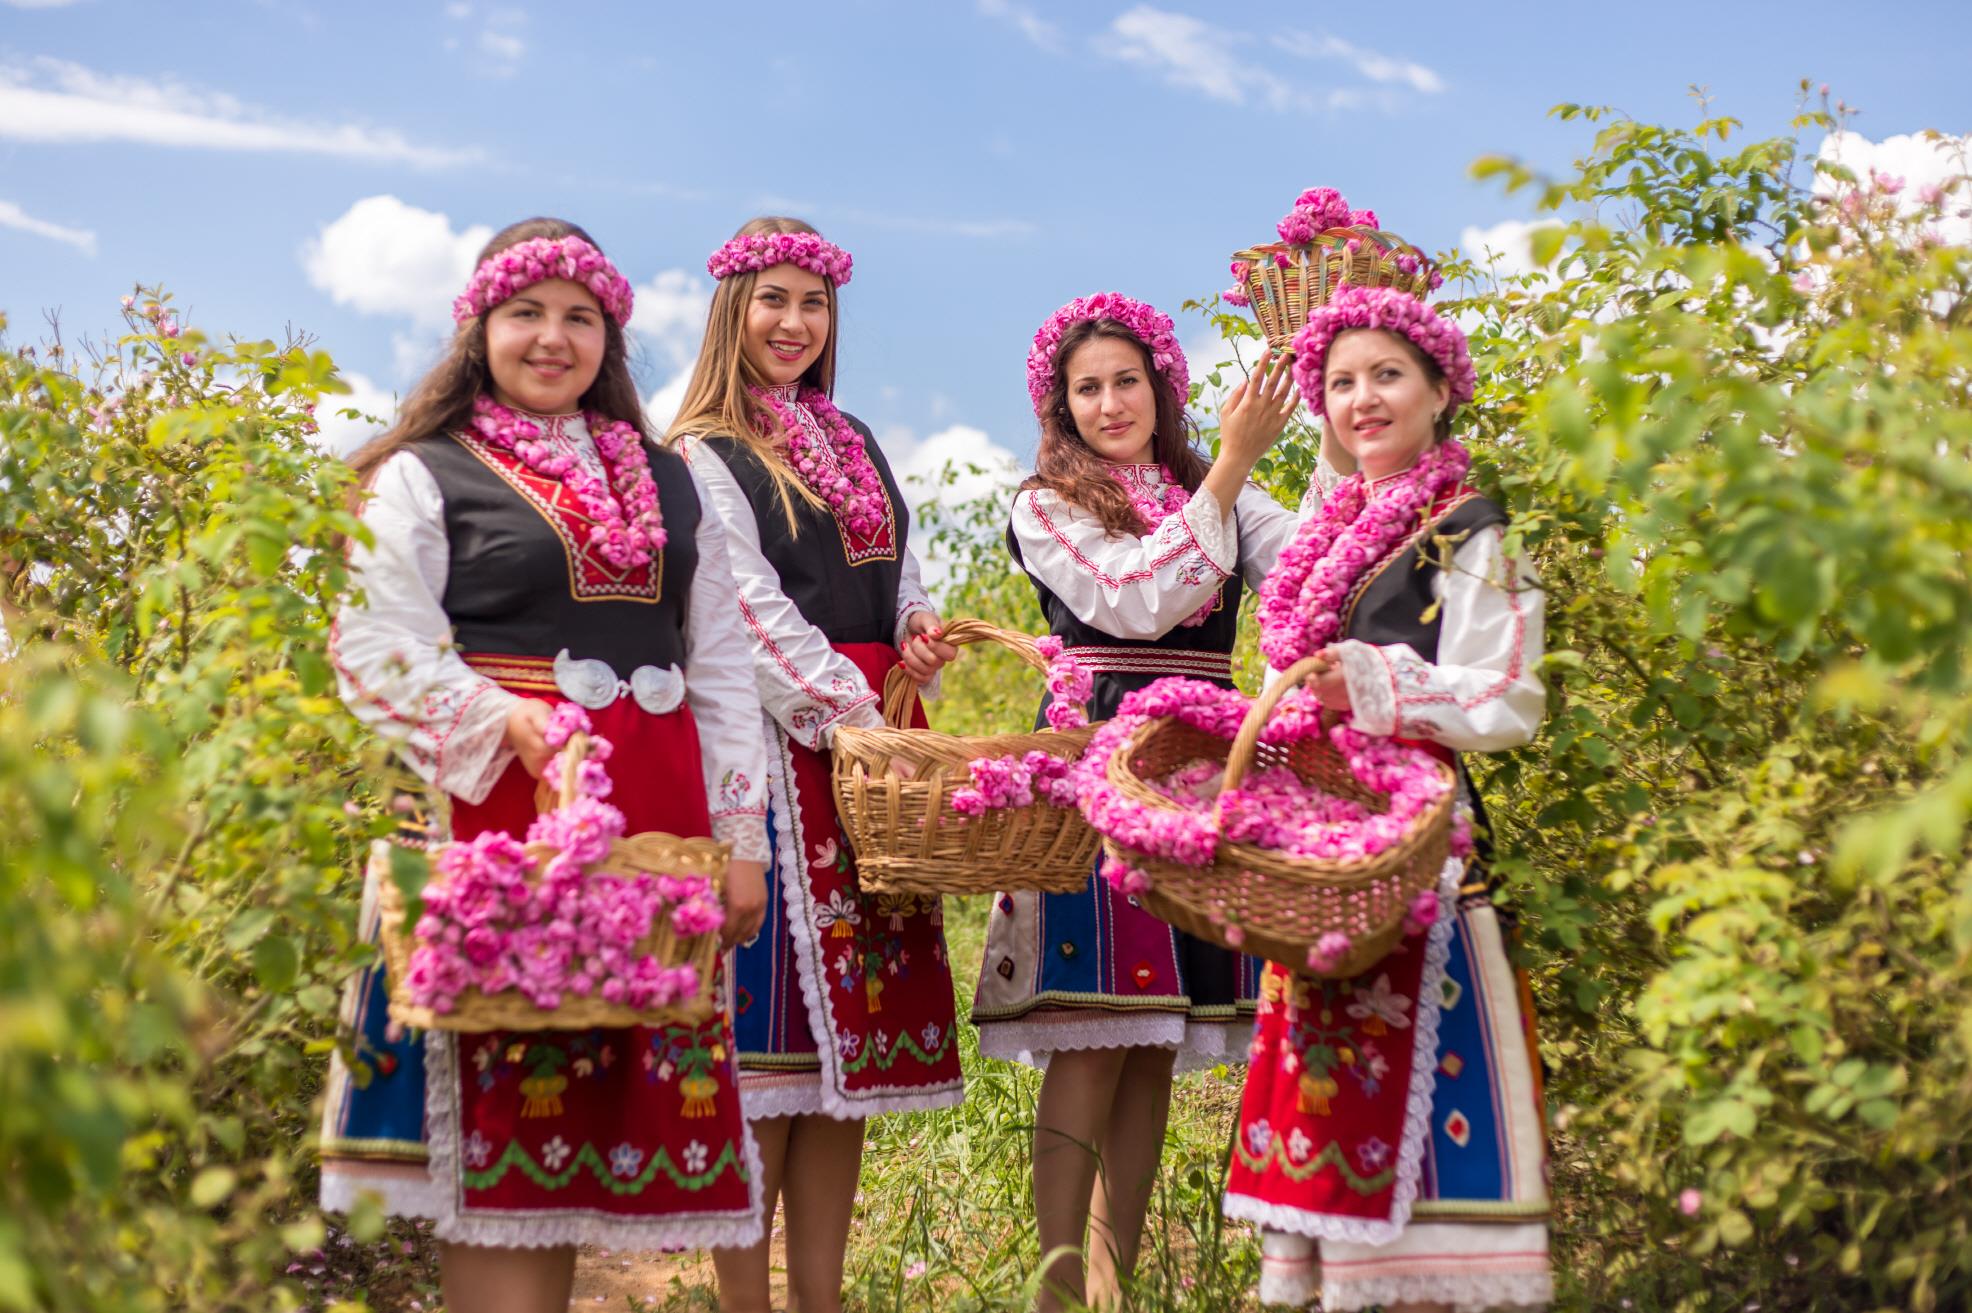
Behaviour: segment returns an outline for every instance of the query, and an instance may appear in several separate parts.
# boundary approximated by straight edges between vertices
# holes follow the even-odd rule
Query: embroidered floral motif
[[[1257,1156],[1266,1154],[1272,1144],[1273,1136],[1271,1126],[1264,1118],[1251,1123],[1246,1130],[1246,1139],[1251,1153]]]
[[[463,1145],[463,1154],[468,1165],[475,1169],[483,1169],[491,1159],[494,1146],[478,1130],[474,1130]]]
[[[626,1142],[618,1145],[609,1153],[609,1166],[612,1174],[621,1178],[630,1178],[637,1175],[643,1163],[645,1153]]]
[[[1391,1161],[1392,1147],[1379,1137],[1372,1136],[1357,1146],[1356,1153],[1358,1162],[1365,1173],[1372,1173],[1380,1171]]]
[[[560,1135],[556,1135],[541,1147],[540,1159],[552,1171],[558,1171],[574,1151]]]
[[[1304,1162],[1313,1150],[1313,1142],[1300,1127],[1294,1127],[1288,1137],[1287,1150],[1291,1162],[1298,1163]]]
[[[1367,991],[1358,989],[1352,1002],[1345,1008],[1346,1014],[1361,1021],[1364,1035],[1384,1036],[1390,1028],[1407,1029],[1410,1024],[1408,1015],[1411,999],[1391,990],[1388,973],[1381,973]]]
[[[703,1172],[709,1157],[709,1148],[700,1141],[693,1140],[686,1147],[683,1157],[683,1165],[687,1171],[695,1174]]]

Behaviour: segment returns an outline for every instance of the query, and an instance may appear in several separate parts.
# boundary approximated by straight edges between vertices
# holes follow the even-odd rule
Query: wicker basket
[[[1429,292],[1432,267],[1422,253],[1392,233],[1367,228],[1334,228],[1319,234],[1306,246],[1277,242],[1238,251],[1232,258],[1248,265],[1244,285],[1253,312],[1271,348],[1290,354],[1292,338],[1306,324],[1310,311],[1324,304],[1344,283],[1365,287],[1395,287],[1422,298]],[[1415,272],[1405,273],[1395,261],[1404,254],[1419,261]],[[1288,260],[1285,269],[1278,263],[1277,256]]]
[[[1041,801],[1026,807],[993,809],[973,818],[951,810],[948,799],[956,789],[970,784],[970,761],[1040,750],[1067,760],[1081,755],[1097,726],[1067,731],[1043,730],[988,736],[957,736],[906,727],[914,685],[900,667],[891,669],[884,686],[884,729],[839,728],[834,736],[833,775],[838,812],[853,851],[862,888],[873,893],[963,894],[1021,890],[1068,892],[1079,889],[1092,873],[1100,839],[1075,808],[1058,808]],[[1047,667],[1030,637],[964,618],[945,625],[943,640],[958,646],[988,640],[1012,650],[1037,671]]]
[[[415,938],[404,923],[405,897],[388,872],[388,843],[379,840],[372,848],[371,865],[377,884],[383,946],[390,980],[390,1019],[410,1027],[464,1032],[562,1030],[639,1025],[695,1024],[709,1019],[715,1008],[713,972],[720,948],[718,931],[687,937],[676,934],[667,915],[659,914],[638,949],[668,966],[690,965],[698,972],[701,987],[690,1000],[670,1007],[638,1010],[593,996],[567,996],[553,1011],[540,1010],[517,989],[489,996],[470,989],[460,996],[453,1011],[441,1014],[412,1003],[404,985]],[[648,832],[614,840],[606,858],[589,868],[589,873],[699,875],[709,878],[714,895],[722,894],[730,849],[727,843],[705,838],[679,838],[663,832]],[[536,806],[543,813],[575,797],[578,766],[587,753],[588,736],[576,734],[562,753],[564,768],[557,787],[544,778],[537,791]],[[540,867],[556,854],[552,847],[531,843],[525,849]]]
[[[1436,889],[1448,851],[1455,784],[1450,768],[1436,762],[1448,784],[1439,802],[1419,816],[1402,840],[1360,864],[1286,856],[1262,847],[1221,842],[1214,863],[1196,867],[1152,857],[1104,840],[1109,856],[1143,870],[1152,882],[1141,903],[1171,925],[1228,948],[1227,926],[1238,925],[1245,933],[1238,948],[1309,975],[1308,951],[1329,931],[1348,934],[1352,947],[1324,975],[1339,979],[1359,974],[1387,954],[1398,942],[1411,901],[1422,891]],[[1388,800],[1361,785],[1326,736],[1306,739],[1284,747],[1259,743],[1260,732],[1281,695],[1327,665],[1318,657],[1296,663],[1252,705],[1232,745],[1170,717],[1147,724],[1110,758],[1107,779],[1129,798],[1149,808],[1169,811],[1179,806],[1147,783],[1201,758],[1226,761],[1223,789],[1235,788],[1254,768],[1288,765],[1309,785],[1382,811]]]

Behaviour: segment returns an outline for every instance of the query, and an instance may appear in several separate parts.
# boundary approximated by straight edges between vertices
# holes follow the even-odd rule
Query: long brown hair
[[[750,390],[768,383],[743,352],[747,315],[758,274],[749,270],[720,280],[712,296],[701,349],[675,419],[666,432],[665,443],[674,445],[687,435],[724,435],[748,447],[772,477],[791,531],[798,532],[793,499],[798,498],[819,509],[825,505],[797,476],[771,439],[772,413]],[[824,348],[799,379],[800,384],[833,396],[838,335],[838,303],[835,282],[824,277],[830,322]],[[771,233],[814,234],[818,231],[803,220],[782,216],[763,216],[748,220],[734,233],[736,237]]]
[[[1100,336],[1126,342],[1137,350],[1146,382],[1154,390],[1156,408],[1152,439],[1152,459],[1165,467],[1188,492],[1196,492],[1211,467],[1193,445],[1197,429],[1153,364],[1148,347],[1127,326],[1114,319],[1098,318],[1076,322],[1063,334],[1054,354],[1049,387],[1041,405],[1040,434],[1034,474],[1022,483],[1022,489],[1049,489],[1066,501],[1096,516],[1110,535],[1144,532],[1147,528],[1124,488],[1109,472],[1109,463],[1092,450],[1079,435],[1068,401],[1067,372],[1069,359],[1079,347]]]
[[[469,319],[454,335],[443,357],[429,370],[407,396],[391,427],[356,451],[348,460],[358,477],[357,495],[372,482],[378,469],[394,453],[415,441],[464,428],[476,397],[492,389],[486,346],[485,315]],[[650,437],[639,394],[629,371],[625,331],[610,317],[604,314],[605,348],[598,376],[580,399],[581,408],[634,426],[641,435]],[[597,245],[581,227],[560,219],[536,217],[510,225],[491,238],[476,257],[475,267],[510,246],[536,238],[576,237]]]

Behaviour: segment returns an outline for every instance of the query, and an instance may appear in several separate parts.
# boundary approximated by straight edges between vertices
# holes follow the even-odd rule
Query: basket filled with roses
[[[1129,695],[1091,743],[1077,777],[1080,806],[1104,839],[1106,878],[1162,919],[1202,939],[1273,960],[1301,973],[1340,979],[1357,974],[1382,957],[1406,934],[1421,933],[1439,914],[1439,881],[1449,851],[1470,841],[1453,805],[1457,786],[1451,768],[1419,747],[1362,733],[1328,714],[1302,682],[1327,667],[1322,657],[1299,661],[1256,700],[1196,679],[1167,678]]]
[[[1007,648],[1045,677],[1051,697],[1045,729],[974,737],[909,727],[913,685],[900,665],[889,671],[883,693],[884,728],[837,728],[833,746],[833,777],[838,813],[856,859],[861,885],[872,893],[961,894],[1033,889],[1060,893],[1082,887],[1095,863],[1100,841],[1076,808],[1070,772],[1094,734],[1085,709],[1093,680],[1051,636],[1039,640],[971,618],[946,623],[942,638],[956,647],[984,641]]]
[[[1310,310],[1327,302],[1337,288],[1345,284],[1366,287],[1394,287],[1421,298],[1444,281],[1420,250],[1381,228],[1373,210],[1353,209],[1334,188],[1318,187],[1305,190],[1277,225],[1279,240],[1235,252],[1231,265],[1234,286],[1221,295],[1231,304],[1251,308],[1272,350],[1291,355],[1294,335],[1306,324]]]
[[[539,814],[522,839],[495,830],[435,850],[422,881],[395,878],[387,843],[373,849],[393,1021],[420,1028],[464,1031],[572,1029],[701,1022],[715,1010],[713,975],[724,918],[722,892],[730,845],[706,838],[682,838],[657,831],[625,836],[622,812],[607,802],[609,741],[592,735],[585,712],[565,703],[550,716],[546,740],[558,751],[545,768],[536,801]]]

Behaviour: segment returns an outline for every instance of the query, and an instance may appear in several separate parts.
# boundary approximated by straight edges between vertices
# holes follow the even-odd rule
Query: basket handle
[[[1261,732],[1280,699],[1311,676],[1325,673],[1336,664],[1325,656],[1315,655],[1301,659],[1291,666],[1269,687],[1251,705],[1229,752],[1220,797],[1240,785],[1252,767]]]
[[[989,641],[1011,650],[1030,666],[1044,674],[1048,663],[1040,656],[1032,638],[1020,632],[1004,629],[979,619],[961,618],[944,624],[941,640],[959,647],[982,641]],[[907,727],[911,698],[918,687],[900,664],[892,667],[885,677],[883,693],[883,712],[885,723],[890,728],[901,729]]]
[[[538,814],[545,815],[558,808],[570,805],[578,796],[579,772],[590,751],[591,735],[578,731],[571,734],[560,753],[562,765],[559,778],[554,780],[544,774],[539,780],[535,792],[535,803]]]

